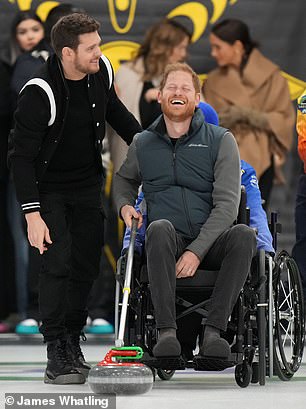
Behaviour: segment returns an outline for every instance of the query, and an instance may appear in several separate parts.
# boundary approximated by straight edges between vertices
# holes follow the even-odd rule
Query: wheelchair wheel
[[[258,280],[259,286],[258,293],[257,316],[258,342],[258,355],[259,361],[257,371],[257,375],[253,372],[252,378],[252,382],[258,377],[258,381],[260,385],[265,385],[266,371],[266,287],[265,254],[264,250],[260,250],[258,260]]]
[[[304,315],[304,307],[301,280],[298,268],[294,260],[289,256],[287,252],[283,251],[277,256],[276,265],[273,274],[274,305],[274,346],[273,350],[274,368],[275,373],[282,381],[290,380],[294,374],[299,368],[301,363],[303,354],[305,330]]]
[[[244,388],[248,386],[252,378],[252,369],[250,365],[250,364],[245,361],[240,364],[238,364],[235,368],[235,379],[237,384],[242,388]]]
[[[157,374],[161,380],[166,380],[164,381],[170,380],[173,376],[175,372],[175,370],[167,370],[159,368],[158,370],[157,368]]]

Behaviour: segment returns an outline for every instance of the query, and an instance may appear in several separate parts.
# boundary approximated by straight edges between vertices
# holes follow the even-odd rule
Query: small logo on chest
[[[192,143],[187,146],[189,147],[193,147],[204,148],[208,148],[208,145],[202,144],[196,144]]]

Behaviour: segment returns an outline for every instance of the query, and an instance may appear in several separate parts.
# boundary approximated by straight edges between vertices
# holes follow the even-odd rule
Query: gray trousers
[[[227,327],[228,320],[249,272],[252,259],[256,253],[256,236],[254,230],[245,225],[235,225],[220,235],[210,248],[201,265],[208,270],[216,270],[217,277],[210,304],[206,325],[210,325],[225,331]],[[151,223],[148,227],[146,233],[146,244],[147,266],[152,300],[157,328],[177,328],[176,323],[175,295],[176,287],[176,262],[188,244],[175,230],[172,224],[167,220],[159,220]]]

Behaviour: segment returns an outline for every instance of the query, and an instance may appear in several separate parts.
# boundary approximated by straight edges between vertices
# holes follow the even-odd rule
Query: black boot
[[[83,374],[76,370],[73,366],[71,358],[68,356],[66,348],[67,348],[67,341],[63,339],[59,339],[47,343],[47,352],[48,360],[47,367],[45,373],[44,382],[50,384],[56,384],[60,385],[71,384],[83,384],[86,380]]]
[[[228,360],[230,357],[231,352],[230,347],[228,343],[225,339],[221,338],[219,329],[211,326],[205,326],[204,333],[203,341],[199,351],[199,354],[202,356],[211,357]]]
[[[156,357],[179,357],[181,353],[181,347],[179,342],[176,337],[176,329],[170,328],[163,328],[159,330],[159,336],[157,344],[153,348],[153,355]]]
[[[91,369],[91,365],[85,361],[85,359],[80,346],[80,337],[81,335],[83,341],[86,341],[86,337],[84,333],[78,334],[80,333],[76,333],[74,334],[69,334],[67,337],[67,351],[71,358],[73,363],[74,368],[78,370],[80,372],[86,377],[87,377],[90,369]]]

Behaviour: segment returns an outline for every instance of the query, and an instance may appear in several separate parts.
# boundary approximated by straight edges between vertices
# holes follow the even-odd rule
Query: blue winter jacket
[[[243,160],[241,160],[241,184],[245,186],[247,197],[247,206],[250,210],[250,227],[256,228],[258,233],[257,236],[257,249],[263,249],[267,252],[271,253],[275,253],[272,243],[272,237],[268,225],[266,214],[262,207],[261,201],[262,201],[255,170],[252,166]]]

